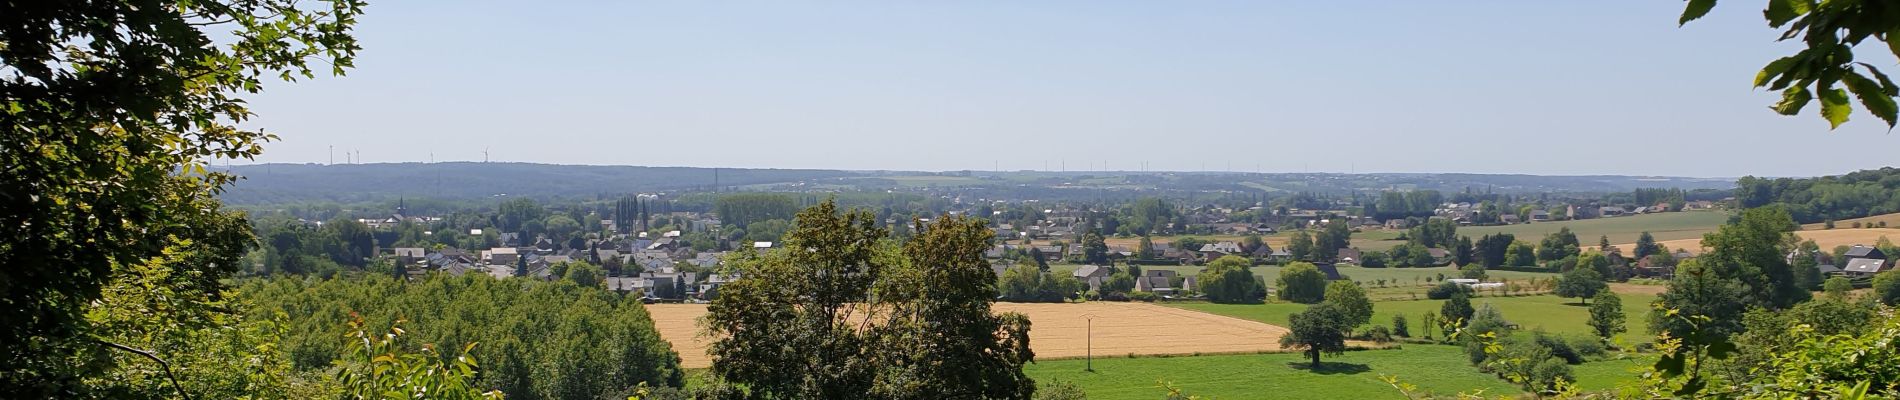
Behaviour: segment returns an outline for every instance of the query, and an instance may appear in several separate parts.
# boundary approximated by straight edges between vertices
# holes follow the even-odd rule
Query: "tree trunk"
[[[1308,350],[1308,354],[1310,355],[1312,361],[1311,365],[1313,370],[1317,371],[1321,367],[1320,356],[1320,351],[1316,347]]]

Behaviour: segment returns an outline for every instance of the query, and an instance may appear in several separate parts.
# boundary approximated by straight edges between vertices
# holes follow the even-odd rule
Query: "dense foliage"
[[[1900,38],[1890,37],[1900,30],[1900,18],[1895,18],[1896,8],[1892,3],[1873,1],[1769,0],[1763,14],[1770,27],[1785,29],[1778,40],[1800,39],[1805,48],[1792,55],[1770,61],[1754,78],[1753,86],[1782,91],[1782,100],[1771,108],[1782,115],[1796,115],[1817,96],[1821,102],[1820,114],[1834,129],[1846,122],[1853,108],[1849,103],[1849,92],[1860,100],[1869,112],[1894,128],[1898,111],[1894,97],[1900,95],[1900,88],[1871,63],[1857,61],[1852,49],[1869,39],[1887,44],[1890,53],[1900,58]],[[1682,25],[1705,16],[1716,4],[1717,0],[1689,0],[1679,20]]]
[[[782,249],[733,261],[743,278],[723,286],[703,322],[715,339],[708,350],[715,358],[711,373],[726,395],[783,398],[1026,398],[1035,391],[1035,383],[1022,374],[1022,365],[1031,360],[1028,318],[1016,313],[994,314],[989,304],[998,296],[993,273],[983,254],[994,234],[978,219],[949,216],[913,228],[919,235],[900,246],[890,241],[868,211],[842,212],[829,200],[799,213]]]
[[[1319,302],[1324,298],[1327,282],[1327,277],[1313,264],[1301,262],[1294,262],[1281,269],[1276,282],[1277,288],[1276,292],[1279,299],[1298,303],[1311,304]]]
[[[1863,170],[1842,175],[1811,178],[1771,178],[1744,177],[1738,180],[1735,195],[1738,205],[1745,208],[1754,208],[1780,204],[1798,223],[1819,223],[1831,220],[1840,220],[1900,212],[1900,169],[1885,167],[1877,170]]]
[[[335,0],[316,5],[277,0],[252,1],[45,1],[0,3],[0,111],[0,188],[0,225],[13,230],[14,238],[0,243],[0,385],[9,395],[30,398],[69,398],[94,396],[82,380],[111,374],[124,363],[103,353],[117,351],[93,339],[95,329],[82,316],[123,271],[191,246],[218,247],[193,256],[201,258],[166,264],[170,278],[158,283],[200,296],[186,301],[220,301],[219,280],[235,271],[233,237],[247,236],[240,218],[225,211],[212,199],[234,177],[205,170],[208,159],[250,159],[274,136],[238,126],[253,117],[239,93],[257,93],[269,80],[314,77],[317,70],[339,74],[352,65],[357,45],[350,32],[363,3],[353,0]],[[168,327],[155,327],[143,334],[168,334]]]
[[[370,331],[386,331],[394,321],[405,320],[414,340],[446,346],[475,345],[470,353],[485,367],[478,381],[480,387],[500,390],[517,399],[593,399],[622,392],[641,384],[680,387],[683,379],[678,356],[658,334],[649,315],[637,299],[597,288],[579,286],[566,281],[546,282],[524,279],[498,280],[478,273],[457,277],[438,275],[414,283],[376,275],[341,279],[287,278],[249,282],[242,290],[253,314],[283,313],[297,317],[289,322],[283,349],[297,371],[319,371],[330,367],[339,354],[344,354],[345,322],[360,314]]]
[[[1251,270],[1251,261],[1237,256],[1227,255],[1212,261],[1200,274],[1198,278],[1199,290],[1204,293],[1209,301],[1220,303],[1248,303],[1261,301],[1266,295],[1266,289],[1263,281],[1255,276]]]

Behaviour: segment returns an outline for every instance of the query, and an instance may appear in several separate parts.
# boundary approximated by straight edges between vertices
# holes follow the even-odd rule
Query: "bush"
[[[1585,335],[1571,335],[1566,338],[1569,345],[1576,353],[1582,356],[1591,357],[1601,356],[1607,354],[1608,349],[1603,340]]]
[[[1897,269],[1879,273],[1873,280],[1873,287],[1877,299],[1883,304],[1890,306],[1900,305],[1900,269]]]
[[[1575,382],[1575,376],[1570,366],[1562,360],[1554,357],[1545,360],[1534,367],[1530,375],[1529,389],[1542,391],[1554,389],[1556,382],[1560,379],[1566,382]]]
[[[1581,364],[1584,360],[1581,354],[1569,345],[1566,339],[1538,331],[1532,333],[1533,341],[1537,344],[1546,348],[1552,356],[1561,359],[1565,362],[1571,364]]]
[[[1362,335],[1362,339],[1378,343],[1389,343],[1393,341],[1393,335],[1384,325],[1373,325]]]
[[[1392,324],[1393,324],[1392,332],[1396,337],[1409,338],[1410,336],[1408,322],[1404,315],[1398,314],[1399,315],[1394,315]]]
[[[1133,301],[1152,302],[1156,301],[1159,297],[1159,296],[1151,292],[1135,292],[1128,295],[1128,299]]]
[[[1054,380],[1039,384],[1034,399],[1039,400],[1085,400],[1086,396],[1083,390],[1078,386],[1072,382],[1060,380]]]
[[[1471,294],[1469,288],[1459,284],[1448,282],[1444,282],[1427,290],[1427,299],[1442,300],[1451,298],[1454,293],[1463,292],[1469,295]]]

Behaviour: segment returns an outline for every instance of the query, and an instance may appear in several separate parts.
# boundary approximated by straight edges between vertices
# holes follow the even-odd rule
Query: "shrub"
[[[1363,339],[1379,343],[1388,343],[1393,341],[1393,335],[1384,325],[1372,325],[1362,336]]]
[[[1566,339],[1570,347],[1579,355],[1590,357],[1601,356],[1607,353],[1608,349],[1604,341],[1598,338],[1582,335],[1571,335]]]
[[[1469,295],[1469,288],[1455,283],[1445,282],[1430,288],[1427,292],[1427,299],[1442,300],[1451,298],[1454,293],[1464,292]]]
[[[1557,358],[1549,358],[1535,365],[1529,377],[1528,389],[1543,391],[1554,389],[1556,382],[1560,379],[1566,382],[1575,382],[1575,376],[1570,366],[1562,360]]]
[[[1561,359],[1570,364],[1581,364],[1584,360],[1582,355],[1572,347],[1565,338],[1549,335],[1540,331],[1532,333],[1534,343],[1547,348],[1552,356]]]
[[[1399,315],[1394,315],[1392,324],[1393,324],[1392,332],[1396,337],[1409,338],[1410,336],[1408,322],[1404,315],[1398,314]]]
[[[1133,301],[1152,302],[1156,301],[1159,297],[1159,296],[1151,292],[1135,292],[1128,295],[1128,299]]]

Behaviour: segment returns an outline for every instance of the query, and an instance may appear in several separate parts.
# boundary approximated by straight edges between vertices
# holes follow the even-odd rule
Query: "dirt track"
[[[1252,321],[1142,303],[1091,302],[1078,304],[1047,304],[997,303],[994,308],[999,312],[1020,312],[1031,318],[1031,346],[1038,359],[1084,357],[1088,348],[1088,316],[1093,318],[1093,350],[1096,355],[1124,356],[1132,353],[1141,355],[1270,351],[1279,349],[1278,340],[1287,332],[1285,328]],[[686,368],[706,368],[712,360],[705,354],[706,342],[697,337],[696,319],[707,311],[705,305],[667,304],[647,306],[663,338],[672,343]]]

